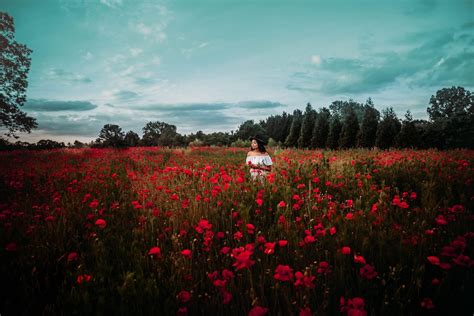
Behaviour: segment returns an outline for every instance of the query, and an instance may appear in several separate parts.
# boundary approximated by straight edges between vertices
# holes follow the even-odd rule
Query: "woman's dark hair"
[[[253,138],[251,139],[255,139],[258,145],[258,150],[263,153],[267,152],[266,151],[265,147],[262,141],[257,138]],[[252,147],[251,146],[250,150],[253,151]]]

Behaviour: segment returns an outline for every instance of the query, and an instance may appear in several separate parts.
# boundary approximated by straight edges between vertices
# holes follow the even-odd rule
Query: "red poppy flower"
[[[438,257],[434,256],[428,256],[427,259],[429,260],[431,264],[435,265],[439,265],[440,263],[440,259]]]
[[[105,228],[107,223],[106,222],[104,219],[97,219],[95,223],[95,225],[99,227],[100,229],[104,229]]]
[[[191,250],[187,249],[185,249],[181,251],[181,254],[188,259],[191,259],[192,258],[192,254]]]
[[[293,280],[293,273],[291,268],[287,265],[278,265],[276,269],[275,270],[274,278],[277,280],[282,281],[290,281],[292,278]]]
[[[69,262],[77,260],[78,256],[78,254],[76,252],[72,252],[68,254],[67,261]]]
[[[161,249],[158,247],[153,247],[149,250],[148,255],[149,255],[157,257],[161,257],[162,253],[161,255]]]
[[[178,300],[182,303],[185,303],[189,301],[191,296],[189,292],[185,290],[183,290],[179,292],[177,296]]]
[[[259,306],[254,306],[249,312],[248,316],[262,316],[267,314],[268,312],[268,308],[266,308]]]

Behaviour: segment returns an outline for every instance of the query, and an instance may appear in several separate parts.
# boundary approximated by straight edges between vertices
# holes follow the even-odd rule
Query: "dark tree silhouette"
[[[124,140],[125,145],[130,147],[134,147],[138,145],[140,141],[140,138],[138,134],[133,131],[129,130],[125,135]]]
[[[457,147],[474,148],[474,96],[470,91],[466,90],[462,87],[452,87],[442,89],[437,91],[436,96],[430,97],[430,105],[427,109],[430,119],[433,125],[431,129],[435,129],[440,133],[439,137],[444,141],[441,147]]]
[[[312,135],[311,142],[311,148],[325,148],[330,128],[330,111],[326,108],[322,108],[319,112],[315,123]]]
[[[352,148],[356,147],[357,143],[357,137],[359,129],[359,125],[357,116],[355,110],[350,106],[347,111],[346,117],[344,119],[343,125],[340,138],[340,148]]]
[[[405,113],[405,119],[403,120],[401,129],[396,138],[395,142],[397,147],[403,148],[406,147],[416,148],[420,146],[421,139],[420,136],[420,132],[418,130],[409,110]]]
[[[293,111],[292,119],[292,123],[290,128],[290,132],[285,140],[285,145],[288,147],[297,147],[298,143],[298,139],[300,134],[303,116],[301,110],[297,109]]]
[[[311,104],[307,103],[303,117],[301,125],[301,128],[297,142],[298,142],[298,147],[301,148],[306,148],[310,146],[311,142],[312,134],[314,127],[315,122],[317,115],[316,111],[313,109]]]
[[[363,117],[360,130],[358,136],[358,147],[362,147],[369,148],[373,147],[375,144],[376,135],[378,124],[379,118],[380,120],[380,115],[379,111],[375,108],[373,103],[371,99],[369,98],[366,103]]]
[[[255,124],[253,120],[248,120],[246,121],[240,125],[237,131],[234,136],[234,139],[237,140],[237,139],[246,140],[250,137],[258,134],[259,135],[267,140],[268,136],[265,130],[260,124],[256,123]]]
[[[106,124],[101,130],[99,136],[96,141],[96,142],[102,146],[107,147],[120,147],[124,145],[124,136],[125,136],[122,130],[118,125],[112,124]]]
[[[339,148],[339,144],[340,136],[342,128],[342,123],[341,123],[339,115],[338,116],[337,114],[332,116],[331,124],[330,125],[330,129],[327,141],[327,147],[332,148],[330,149],[335,149]]]
[[[8,130],[4,135],[11,137],[18,138],[15,132],[26,132],[30,133],[32,129],[38,127],[35,118],[30,117],[24,112],[19,109],[26,101],[26,90],[28,85],[27,78],[31,62],[31,58],[29,56],[33,51],[26,46],[18,43],[14,40],[14,25],[13,18],[6,13],[0,12],[0,127]]]
[[[395,113],[391,107],[390,107],[382,111],[383,117],[381,121],[378,126],[376,137],[376,141],[375,145],[382,149],[387,149],[395,145],[395,138],[399,132],[401,128],[401,124]]]

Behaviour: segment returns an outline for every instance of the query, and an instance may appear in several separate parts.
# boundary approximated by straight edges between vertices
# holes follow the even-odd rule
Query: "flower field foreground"
[[[122,150],[104,149],[71,149],[33,152],[17,151],[0,153],[0,196],[1,315],[13,314],[186,315],[431,315],[439,314],[472,315],[474,286],[473,173],[474,151],[326,151],[270,150],[274,165],[265,182],[251,180],[245,165],[246,148],[208,148],[170,149],[146,147]]]

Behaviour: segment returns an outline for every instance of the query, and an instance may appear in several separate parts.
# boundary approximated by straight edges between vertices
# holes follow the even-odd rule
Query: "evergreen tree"
[[[358,121],[357,116],[353,108],[349,108],[346,116],[344,120],[340,138],[340,148],[354,148],[357,144],[357,137],[359,129],[359,125]]]
[[[339,143],[340,135],[342,128],[342,124],[338,115],[333,115],[331,120],[330,129],[327,141],[327,145],[326,146],[332,149],[336,149],[339,147]]]
[[[326,108],[322,108],[319,112],[317,116],[316,122],[313,131],[311,141],[311,148],[322,148],[326,147],[326,144],[329,132],[330,126],[330,111]]]
[[[395,113],[391,107],[383,110],[383,117],[381,122],[379,123],[376,135],[376,141],[375,145],[382,149],[387,149],[395,144],[395,139],[399,132],[401,128],[401,124]]]
[[[312,107],[310,103],[307,103],[307,104],[301,125],[301,129],[300,134],[298,140],[298,147],[301,148],[306,148],[310,146],[311,142],[312,134],[314,127],[317,114],[315,110]]]
[[[362,147],[369,148],[373,147],[375,144],[376,135],[378,123],[380,116],[379,112],[374,106],[371,99],[369,98],[366,103],[365,108],[364,114],[360,130],[358,136],[358,147]]]
[[[416,127],[415,123],[413,119],[409,110],[405,113],[405,120],[403,120],[401,129],[399,133],[396,138],[396,145],[401,148],[408,147],[416,148],[420,146],[420,134]]]
[[[287,137],[285,140],[285,146],[290,147],[295,147],[299,144],[297,142],[300,134],[302,122],[302,113],[299,109],[295,109],[293,113],[292,120],[291,128]]]

